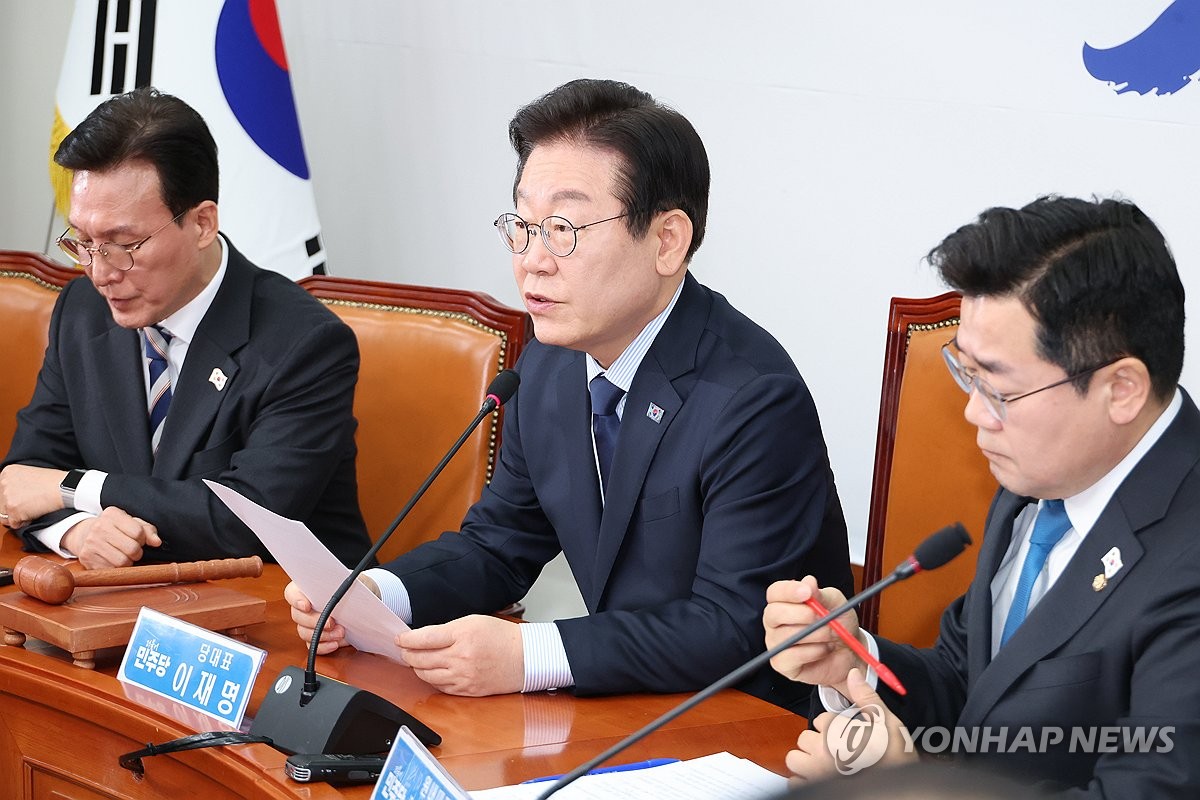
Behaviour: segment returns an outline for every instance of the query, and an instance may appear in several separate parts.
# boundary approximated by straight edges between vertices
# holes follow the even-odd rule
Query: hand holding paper
[[[249,500],[226,486],[206,479],[205,483],[229,509],[251,529],[289,576],[317,608],[322,607],[350,572],[317,539],[303,523],[283,517]],[[395,637],[410,628],[364,585],[356,581],[337,607],[336,618],[346,631],[346,641],[359,650],[381,655],[404,664],[400,651],[395,644]]]

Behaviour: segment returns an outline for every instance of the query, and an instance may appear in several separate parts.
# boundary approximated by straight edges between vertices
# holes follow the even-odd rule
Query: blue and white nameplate
[[[120,681],[140,687],[237,728],[241,724],[255,680],[265,657],[265,651],[148,608],[142,607],[117,675]]]
[[[369,800],[405,800],[410,797],[422,800],[470,800],[470,796],[454,779],[406,726],[401,726]]]

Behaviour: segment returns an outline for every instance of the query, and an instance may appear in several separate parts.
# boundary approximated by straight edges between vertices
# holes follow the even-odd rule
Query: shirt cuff
[[[81,512],[72,515],[58,522],[37,531],[32,534],[39,542],[55,554],[67,558],[76,558],[74,554],[62,548],[61,541],[65,535],[75,524],[88,519],[94,518],[95,514]]]
[[[384,604],[403,620],[406,625],[412,625],[412,613],[410,596],[402,580],[393,573],[388,570],[380,568],[371,568],[362,573],[373,579],[380,591],[380,597]]]
[[[822,685],[817,687],[819,699],[826,710],[835,713],[841,713],[855,707],[853,703],[839,692],[831,687]],[[879,656],[878,644],[871,634],[864,630],[859,629],[866,642],[867,651],[877,660]],[[872,689],[877,689],[878,676],[873,667],[868,666],[866,671],[865,680]]]
[[[73,506],[76,510],[87,512],[92,515],[99,515],[103,509],[101,502],[101,496],[103,485],[108,473],[98,470],[86,470],[75,490]]]
[[[575,685],[560,633],[555,623],[526,623],[518,626],[521,633],[524,664],[524,681],[523,692],[535,692]]]

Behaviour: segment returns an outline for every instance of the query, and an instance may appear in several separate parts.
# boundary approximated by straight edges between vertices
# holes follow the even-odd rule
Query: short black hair
[[[219,170],[216,144],[203,118],[183,100],[150,87],[143,87],[112,97],[97,107],[63,139],[54,156],[54,162],[69,170],[104,171],[132,161],[147,162],[155,168],[159,177],[163,202],[173,215],[178,215],[206,200],[217,201],[219,189]]]
[[[617,179],[617,194],[627,215],[624,222],[632,236],[644,237],[655,214],[678,208],[690,217],[694,233],[685,259],[690,260],[704,238],[711,175],[708,158],[699,134],[685,117],[629,84],[610,80],[577,79],[556,88],[518,111],[509,126],[510,140],[519,157],[514,186],[514,199],[527,160],[536,145],[553,142],[567,142],[614,152],[624,165]]]
[[[1134,203],[1119,199],[1081,199],[1046,195],[1019,209],[998,207],[985,210],[976,221],[957,230],[930,252],[928,259],[949,286],[967,296],[1014,296],[1020,299],[1038,323],[1037,341],[1041,357],[1074,375],[1124,355],[1139,358],[1147,367],[1156,397],[1166,401],[1175,390],[1182,370],[1184,349],[1185,292],[1173,257],[1160,230]],[[1090,373],[1073,382],[1078,393],[1086,395]]]

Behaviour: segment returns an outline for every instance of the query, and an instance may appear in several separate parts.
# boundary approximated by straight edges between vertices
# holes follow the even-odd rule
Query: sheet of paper
[[[784,792],[787,786],[786,779],[750,761],[724,752],[647,769],[584,776],[553,795],[556,800],[595,800],[617,798],[624,800],[759,800],[763,797]],[[552,782],[538,782],[470,792],[472,800],[535,800],[551,786]]]
[[[288,575],[301,589],[317,608],[322,608],[350,572],[314,535],[303,523],[284,517],[264,508],[222,484],[205,480],[206,484],[228,508],[252,530]],[[332,617],[345,628],[347,641],[359,650],[379,654],[403,664],[403,659],[394,643],[395,636],[410,628],[364,585],[356,581],[339,603]]]

